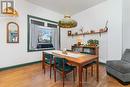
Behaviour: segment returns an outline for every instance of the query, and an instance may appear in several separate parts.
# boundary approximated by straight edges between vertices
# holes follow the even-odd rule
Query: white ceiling
[[[43,7],[54,11],[60,13],[64,15],[73,15],[84,10],[89,8],[102,2],[106,0],[28,0],[28,1]]]

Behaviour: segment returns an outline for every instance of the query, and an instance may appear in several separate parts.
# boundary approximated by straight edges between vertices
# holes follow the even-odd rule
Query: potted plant
[[[99,45],[99,41],[95,39],[95,40],[90,39],[90,40],[87,41],[87,44],[90,46],[98,46]]]

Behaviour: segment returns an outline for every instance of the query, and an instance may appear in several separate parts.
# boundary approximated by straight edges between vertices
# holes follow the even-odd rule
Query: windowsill
[[[41,48],[37,49],[28,49],[28,52],[33,52],[34,50],[34,52],[38,51],[51,50],[52,50],[56,48]]]

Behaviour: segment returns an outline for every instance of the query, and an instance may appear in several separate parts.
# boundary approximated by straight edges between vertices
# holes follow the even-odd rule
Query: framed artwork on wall
[[[72,35],[71,31],[69,29],[68,34],[68,36]]]
[[[7,25],[7,43],[19,43],[19,25],[15,22],[9,22]]]
[[[1,2],[1,13],[4,14],[13,14],[14,12],[13,7],[14,9],[14,1],[6,0],[2,1]],[[11,11],[10,9],[11,7]]]

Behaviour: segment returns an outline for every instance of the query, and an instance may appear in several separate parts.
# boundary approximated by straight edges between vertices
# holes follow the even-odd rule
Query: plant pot
[[[90,44],[90,46],[96,46],[96,44]]]

